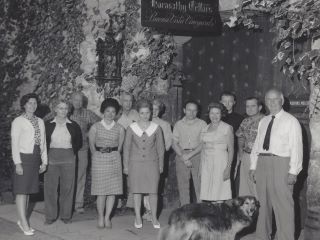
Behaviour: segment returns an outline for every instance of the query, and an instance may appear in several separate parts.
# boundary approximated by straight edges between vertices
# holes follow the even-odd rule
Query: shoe
[[[72,223],[72,220],[70,219],[61,219],[61,220],[64,224],[68,224]]]
[[[105,228],[110,229],[112,229],[112,223],[109,219],[109,221],[106,221],[105,224]]]
[[[18,226],[24,234],[24,235],[29,236],[30,236],[34,235],[34,231],[28,230],[27,231],[23,229],[23,228],[20,221],[18,221],[17,224]]]
[[[152,220],[151,211],[147,211],[143,214],[142,219],[143,219],[149,222],[153,221]]]
[[[136,223],[136,219],[134,222],[134,227],[137,229],[141,229],[142,227],[142,222],[139,224]]]
[[[44,223],[46,225],[50,225],[54,223],[55,221],[56,220],[52,220],[46,219]]]
[[[84,209],[85,208],[76,208],[75,211],[76,213],[83,214],[85,212]]]
[[[157,221],[155,224],[152,220],[153,227],[156,229],[160,229],[160,223]]]
[[[17,221],[17,225],[21,228],[19,229],[23,229],[23,228],[20,221]],[[31,232],[35,232],[35,230],[30,226],[29,228]]]

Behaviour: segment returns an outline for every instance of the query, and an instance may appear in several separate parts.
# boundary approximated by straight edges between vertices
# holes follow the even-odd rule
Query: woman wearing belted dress
[[[111,228],[112,226],[110,215],[114,206],[115,200],[115,196],[123,194],[122,171],[121,157],[120,154],[124,139],[125,131],[123,127],[114,120],[120,108],[119,102],[112,98],[107,98],[101,103],[100,111],[103,115],[103,119],[92,126],[89,132],[89,142],[92,155],[92,170],[91,195],[97,195],[98,228]]]

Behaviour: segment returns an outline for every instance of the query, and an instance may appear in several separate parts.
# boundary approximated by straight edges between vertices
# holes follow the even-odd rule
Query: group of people
[[[25,235],[33,235],[34,231],[30,226],[26,216],[29,195],[38,191],[38,173],[45,172],[44,191],[46,224],[50,224],[57,220],[59,210],[61,220],[68,224],[71,220],[74,202],[76,211],[83,212],[83,195],[88,159],[88,148],[90,148],[92,163],[91,171],[92,175],[91,194],[97,196],[98,228],[112,228],[111,213],[114,207],[116,196],[126,193],[123,186],[128,186],[127,206],[134,207],[135,214],[134,227],[140,229],[143,225],[143,218],[151,221],[154,228],[161,228],[157,216],[159,179],[163,170],[165,152],[172,147],[176,155],[175,162],[180,204],[183,205],[191,202],[189,181],[191,177],[197,201],[214,201],[231,199],[236,196],[252,195],[258,198],[261,206],[256,229],[256,239],[268,240],[272,230],[272,211],[274,211],[277,228],[278,240],[292,240],[294,232],[292,188],[302,167],[302,143],[301,128],[297,119],[282,109],[284,98],[282,93],[274,88],[266,92],[265,103],[270,113],[267,117],[261,113],[261,103],[257,97],[246,98],[246,118],[234,112],[235,95],[225,91],[221,96],[220,101],[208,104],[208,123],[198,118],[199,104],[195,101],[187,101],[183,107],[184,117],[176,122],[172,131],[169,123],[159,118],[164,108],[164,104],[156,99],[152,102],[142,99],[137,102],[135,111],[132,107],[133,97],[128,93],[123,93],[120,98],[120,102],[110,97],[103,101],[100,108],[102,119],[83,107],[83,94],[74,93],[71,100],[73,108],[70,113],[69,103],[63,100],[58,100],[53,105],[54,118],[45,122],[34,115],[38,101],[36,94],[27,94],[21,98],[21,106],[24,110],[23,114],[15,119],[12,124],[12,155],[16,168],[14,178],[14,188],[19,219],[18,224]],[[142,202],[148,215],[141,216]],[[123,179],[123,173],[128,177]]]

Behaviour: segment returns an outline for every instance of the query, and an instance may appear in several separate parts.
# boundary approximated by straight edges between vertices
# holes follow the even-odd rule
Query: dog
[[[158,237],[159,240],[234,240],[237,233],[243,229],[251,225],[256,217],[259,204],[255,197],[249,196],[244,196],[224,201],[189,204],[183,206],[173,211],[169,218],[168,225],[161,230]]]

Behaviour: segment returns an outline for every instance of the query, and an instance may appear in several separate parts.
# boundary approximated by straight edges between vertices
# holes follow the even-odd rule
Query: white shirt
[[[271,153],[283,157],[290,157],[289,168],[289,173],[292,174],[297,175],[302,169],[303,151],[301,126],[296,118],[282,109],[280,112],[275,115],[275,118],[272,126],[270,138],[270,146],[268,151],[263,149],[263,144],[266,133],[267,128],[272,118],[272,115],[264,116],[259,123],[257,136],[250,156],[251,160],[251,164],[250,169],[255,170],[256,169],[258,157],[259,153]]]
[[[15,118],[13,122],[12,121],[11,132],[12,156],[15,165],[21,163],[20,153],[24,153],[29,154],[33,153],[35,143],[34,138],[35,130],[30,121],[22,116],[18,116],[20,117]],[[47,150],[46,143],[45,128],[43,120],[37,117],[40,131],[40,147],[42,163],[47,165]]]
[[[57,122],[55,117],[55,119],[52,120],[51,123],[55,121],[56,125],[53,132],[51,136],[50,148],[57,148],[68,149],[72,148],[71,134],[70,133],[67,128],[66,123],[71,123],[71,121],[67,119],[66,118],[66,122],[62,123],[63,124]]]

